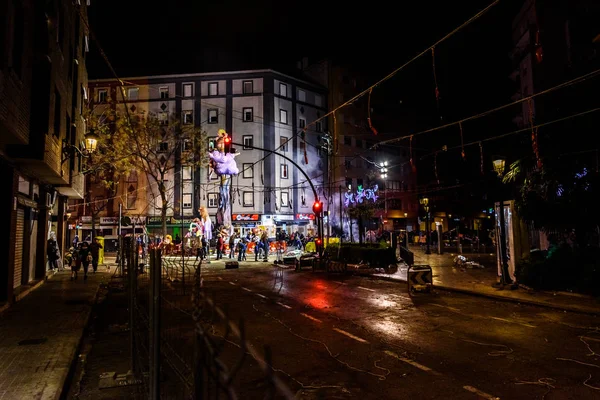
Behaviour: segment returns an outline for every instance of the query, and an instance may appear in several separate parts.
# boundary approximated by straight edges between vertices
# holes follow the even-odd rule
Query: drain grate
[[[18,344],[19,346],[32,345],[42,344],[46,342],[47,342],[47,338],[44,337],[42,338],[27,339],[19,341]]]

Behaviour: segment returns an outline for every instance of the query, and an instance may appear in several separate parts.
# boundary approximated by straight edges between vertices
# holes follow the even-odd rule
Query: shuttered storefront
[[[23,208],[19,207],[17,209],[16,229],[15,234],[15,246],[14,269],[14,274],[13,287],[16,288],[21,286],[22,277],[23,259],[23,251],[24,229],[24,214],[25,212]]]

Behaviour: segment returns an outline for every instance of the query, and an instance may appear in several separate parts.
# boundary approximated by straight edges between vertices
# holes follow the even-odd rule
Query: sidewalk
[[[494,255],[487,254],[465,254],[466,257],[485,266],[485,268],[467,268],[455,267],[453,261],[456,254],[435,254],[427,255],[421,250],[414,247],[414,263],[428,265],[432,267],[434,288],[493,298],[498,300],[524,303],[561,310],[596,315],[600,315],[600,298],[565,292],[550,292],[529,290],[522,288],[511,290],[507,287],[501,290],[492,287],[493,283],[497,282],[497,269]],[[388,280],[406,282],[407,278],[407,267],[405,263],[395,274],[377,273],[369,275]]]
[[[0,314],[0,400],[35,399],[59,399],[73,363],[77,355],[78,348],[89,319],[99,286],[102,282],[107,281],[110,275],[105,272],[90,274],[87,281],[83,281],[83,275],[76,281],[70,281],[70,271],[63,271],[55,274],[27,296]]]

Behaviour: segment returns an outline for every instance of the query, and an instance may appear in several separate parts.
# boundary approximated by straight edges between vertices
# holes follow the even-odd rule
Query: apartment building
[[[327,177],[322,155],[318,150],[318,138],[327,128],[325,120],[310,124],[327,112],[327,93],[324,87],[271,70],[243,71],[168,75],[122,78],[126,85],[122,90],[117,81],[109,79],[90,80],[89,87],[97,112],[101,112],[102,107],[112,107],[126,103],[131,113],[151,113],[164,120],[174,117],[180,119],[182,125],[192,125],[206,133],[207,143],[201,148],[206,151],[214,146],[219,129],[224,129],[231,135],[235,149],[241,154],[235,159],[241,172],[232,178],[232,223],[241,233],[258,226],[266,226],[273,237],[279,228],[290,232],[298,230],[307,234],[314,233],[315,227],[312,206],[314,199],[311,182],[321,199]],[[170,234],[184,236],[192,219],[197,216],[199,207],[205,205],[214,221],[219,203],[219,180],[215,174],[210,175],[209,167],[191,168],[185,165],[178,165],[167,179],[172,195],[167,227]],[[124,199],[136,193],[136,201],[121,203],[124,215],[135,216],[141,233],[144,229],[151,235],[159,232],[162,220],[153,181],[139,175],[121,187],[122,192],[113,197]],[[117,215],[119,204],[113,202],[97,214],[99,233],[108,237],[117,235]],[[91,229],[91,212],[79,207],[79,214],[73,215],[79,221],[83,236]]]
[[[44,278],[46,273],[46,242],[54,236],[63,255],[67,226],[65,219],[67,199],[72,198],[83,198],[84,180],[80,171],[83,153],[81,145],[85,132],[85,122],[82,117],[82,108],[87,96],[86,56],[89,46],[86,29],[87,3],[62,0],[39,2],[24,0],[0,2],[0,170],[5,186],[4,194],[0,195],[5,240],[0,251],[4,258],[0,264],[0,302],[11,302],[20,299],[34,282]]]

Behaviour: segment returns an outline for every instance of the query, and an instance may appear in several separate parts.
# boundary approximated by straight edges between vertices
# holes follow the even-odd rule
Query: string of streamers
[[[464,148],[464,142],[463,133],[462,122],[459,122],[460,135],[461,143],[461,156],[463,160],[466,160],[466,154]]]
[[[484,160],[482,143],[481,141],[477,144],[479,145],[480,155],[480,169],[481,175],[484,175]]]
[[[416,173],[416,166],[414,162],[413,156],[413,152],[412,147],[413,136],[412,135],[410,136],[409,147],[410,159],[410,163],[412,170],[413,173]]]
[[[308,164],[307,150],[306,133],[306,128],[304,128],[302,136],[303,141],[304,145],[304,161],[307,166]]]
[[[440,93],[437,78],[436,68],[435,61],[435,47],[434,45],[431,49],[432,59],[432,66],[433,74],[435,89],[435,93],[436,103],[438,111],[440,114],[440,120],[443,120],[440,110]]]
[[[434,157],[434,171],[436,180],[438,185],[440,184],[439,175],[438,177],[437,162],[437,157],[438,153],[436,150]]]
[[[369,127],[374,134],[375,135],[379,134],[378,133],[378,132],[374,127],[372,123],[371,116],[371,97],[373,89],[372,86],[369,90],[368,97],[368,123]]]
[[[538,169],[542,169],[542,161],[540,157],[539,151],[538,136],[538,128],[534,127],[534,123],[533,102],[531,98],[528,100],[529,112],[529,120],[531,128],[531,137],[533,153],[534,153],[536,161],[536,165]]]

